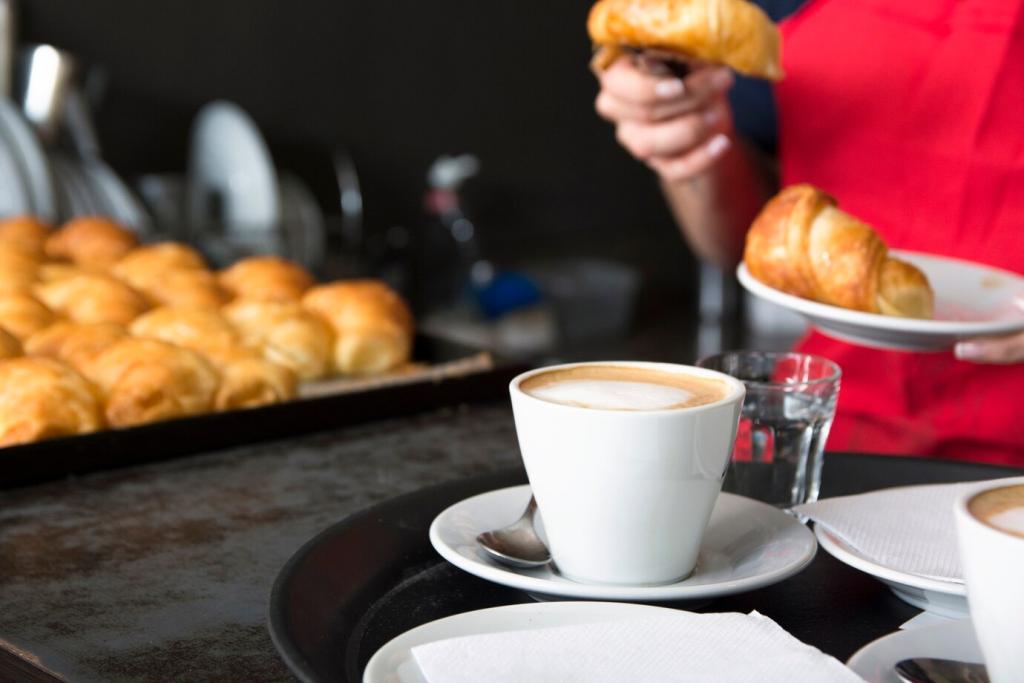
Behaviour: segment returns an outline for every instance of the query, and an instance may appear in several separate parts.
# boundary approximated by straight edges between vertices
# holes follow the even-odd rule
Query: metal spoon
[[[514,524],[498,529],[480,533],[476,539],[480,546],[497,561],[516,568],[533,568],[545,565],[551,561],[550,553],[538,536],[534,528],[533,522],[537,507],[536,499],[532,496],[522,515]]]
[[[899,678],[908,683],[990,683],[984,664],[970,663],[953,660],[929,658],[913,658],[899,661],[894,667]]]

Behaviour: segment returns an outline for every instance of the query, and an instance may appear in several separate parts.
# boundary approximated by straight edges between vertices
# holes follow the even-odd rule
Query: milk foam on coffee
[[[973,515],[988,525],[1015,535],[1024,537],[1024,485],[1017,485],[990,490],[979,494],[970,500],[968,508]]]
[[[532,396],[553,403],[596,409],[640,411],[690,407],[713,402],[725,397],[727,389],[721,381],[695,376],[627,366],[599,365],[566,368],[531,376],[521,383],[522,390]]]

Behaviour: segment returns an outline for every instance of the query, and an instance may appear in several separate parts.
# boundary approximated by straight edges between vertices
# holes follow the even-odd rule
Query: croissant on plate
[[[790,294],[824,303],[867,312],[914,318],[932,318],[934,295],[925,275],[911,264],[889,257],[886,244],[873,229],[837,207],[835,199],[809,184],[798,184],[786,188],[768,202],[751,226],[746,239],[744,261],[751,274],[763,283]]]
[[[407,362],[411,354],[413,331],[413,318],[408,308],[399,295],[382,282],[371,280],[350,280],[315,286],[303,296],[302,306],[322,316],[331,326],[335,334],[334,353],[334,368],[346,374],[362,374],[382,372],[399,366]]]
[[[606,68],[626,49],[650,50],[677,55],[682,59],[723,64],[747,75],[776,80],[782,77],[780,50],[781,39],[778,29],[765,12],[747,0],[598,0],[591,9],[588,21],[588,30],[593,43],[600,48],[595,56],[594,65],[600,69]]]
[[[0,394],[0,446],[28,443],[47,438],[85,433],[98,429],[102,423],[100,404],[95,388],[71,368],[54,359],[35,357],[21,357],[0,361],[0,386],[4,389]]]

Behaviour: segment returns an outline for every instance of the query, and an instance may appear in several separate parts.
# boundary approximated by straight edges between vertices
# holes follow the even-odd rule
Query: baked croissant
[[[313,286],[315,280],[308,271],[298,264],[276,256],[256,256],[242,259],[220,273],[219,278],[221,285],[237,298],[258,301],[298,301],[306,290]]]
[[[589,34],[595,45],[601,48],[595,56],[594,65],[601,69],[606,68],[621,54],[624,48],[647,49],[677,54],[684,59],[724,64],[744,74],[774,80],[783,76],[780,57],[780,35],[777,27],[763,10],[746,0],[599,0],[591,9],[588,21]]]
[[[915,318],[932,318],[934,297],[925,275],[913,265],[889,257],[886,244],[873,229],[837,207],[835,199],[809,184],[788,186],[767,203],[753,223],[747,235],[744,260],[751,274],[763,283],[787,293],[828,304],[872,313]]]
[[[255,407],[277,403],[296,397],[298,379],[293,371],[263,358],[257,351],[241,347],[227,347],[209,350],[204,354],[220,374],[221,382],[214,399],[214,409],[221,410]]]
[[[142,295],[118,279],[102,274],[92,274],[83,272],[36,285],[35,292],[38,298],[54,311],[73,321],[83,323],[111,323],[128,324],[150,307]]]
[[[50,226],[34,218],[26,216],[19,216],[5,219],[0,222],[0,243],[13,245],[26,253],[42,258],[45,252],[45,244],[51,232]]]
[[[8,332],[20,340],[24,340],[32,334],[46,327],[56,320],[55,314],[47,307],[32,295],[25,293],[0,294],[0,322]]]
[[[42,264],[36,256],[26,251],[19,245],[0,241],[0,293],[30,293]]]
[[[210,411],[220,384],[219,375],[205,358],[193,351],[157,340],[127,337],[111,345],[83,365],[84,375],[98,386],[104,397],[106,419],[110,425],[117,427],[135,425],[179,417],[194,415]]]
[[[232,325],[216,310],[205,308],[171,307],[159,307],[135,319],[129,327],[129,331],[133,336],[157,339],[200,352],[233,347],[241,345],[241,337]]]
[[[24,343],[25,354],[50,357],[63,362],[81,372],[87,363],[108,347],[127,336],[127,331],[123,326],[113,323],[79,323],[64,321],[59,321],[29,336]]]
[[[371,280],[352,280],[326,284],[313,287],[303,296],[302,305],[323,317],[331,326],[335,334],[333,359],[335,369],[344,374],[362,374],[382,372],[406,363],[410,358],[413,332],[413,317],[402,298],[382,282]]]
[[[72,261],[77,264],[89,267],[106,267],[111,265],[139,244],[135,234],[111,220],[100,217],[82,217],[71,220],[49,236],[45,244],[46,255],[52,259]]]
[[[258,351],[242,347],[240,336],[229,322],[216,310],[204,308],[181,308],[165,307],[153,310],[134,321],[130,328],[131,335],[157,339],[196,351],[205,357],[219,373],[221,381],[214,398],[214,408],[220,410],[270,404],[295,397],[297,378],[291,370],[264,359]]]
[[[323,318],[306,310],[296,302],[249,301],[242,299],[227,305],[222,311],[240,333],[246,345],[260,349],[266,359],[291,369],[300,379],[307,380],[324,377],[331,370],[334,336],[332,330]]]
[[[217,308],[227,302],[229,295],[219,284],[215,275],[207,269],[206,264],[199,252],[189,246],[175,242],[165,242],[136,249],[127,254],[113,268],[113,273],[147,296],[156,305],[162,305]]]
[[[83,377],[62,363],[48,358],[22,357],[0,361],[0,386],[4,389],[0,394],[0,446],[28,443],[48,438],[86,433],[98,429],[102,424],[100,404],[96,391]]]
[[[22,355],[22,345],[19,340],[0,326],[0,359],[4,359],[16,357]]]

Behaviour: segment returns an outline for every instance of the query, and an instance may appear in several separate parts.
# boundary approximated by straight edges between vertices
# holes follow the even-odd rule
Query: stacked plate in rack
[[[65,155],[47,152],[17,105],[5,98],[0,98],[0,216],[31,214],[53,223],[82,215],[107,215],[143,233],[150,227],[150,220],[144,207],[117,174],[101,160],[84,161]]]

